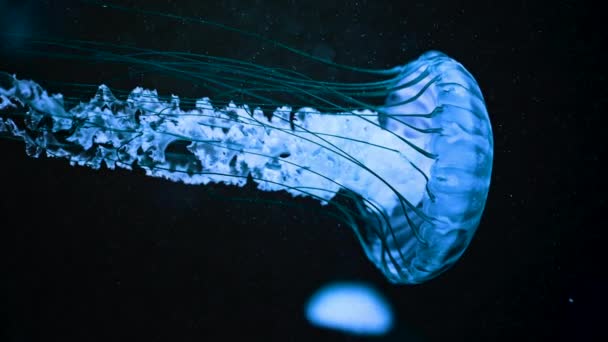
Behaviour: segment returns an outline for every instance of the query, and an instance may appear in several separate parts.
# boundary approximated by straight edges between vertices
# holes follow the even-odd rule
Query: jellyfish
[[[45,38],[25,40],[30,52],[45,46],[45,58],[92,59],[98,65],[121,64],[203,85],[207,92],[199,98],[181,98],[176,95],[166,96],[140,86],[129,92],[102,84],[83,101],[83,92],[89,89],[79,84],[70,85],[74,94],[51,94],[36,82],[5,73],[0,74],[0,137],[23,140],[27,155],[67,159],[71,165],[144,170],[146,175],[194,185],[218,183],[241,187],[251,182],[261,191],[284,191],[294,196],[304,196],[316,199],[323,205],[335,208],[340,218],[356,235],[366,255],[390,282],[398,284],[418,284],[436,277],[455,264],[470,243],[479,225],[489,191],[493,154],[493,141],[491,125],[480,88],[471,74],[457,61],[440,52],[430,51],[403,65],[388,69],[367,69],[337,64],[311,56],[306,57],[374,80],[356,83],[319,80],[291,69],[261,65],[246,61],[189,52],[163,51],[91,41]],[[274,46],[305,55],[299,51],[274,41]]]

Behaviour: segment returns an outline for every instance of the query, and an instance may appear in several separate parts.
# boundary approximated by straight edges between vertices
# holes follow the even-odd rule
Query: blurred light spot
[[[334,283],[323,287],[313,294],[306,306],[306,317],[314,325],[325,328],[333,329],[359,335],[381,335],[386,333],[391,329],[393,322],[392,310],[386,300],[374,289],[366,285],[358,283],[348,283]]]

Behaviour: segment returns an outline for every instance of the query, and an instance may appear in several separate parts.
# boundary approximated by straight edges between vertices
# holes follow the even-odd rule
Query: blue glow
[[[313,294],[306,306],[306,318],[314,325],[321,327],[358,335],[384,335],[392,328],[393,322],[392,310],[386,300],[374,289],[366,285],[358,283],[335,283],[323,287]]]
[[[308,55],[275,42],[277,46],[318,61],[373,77],[372,81],[349,83],[317,80],[289,69],[268,67],[234,59],[191,53],[171,52],[79,40],[23,39],[23,45],[46,57],[93,61],[98,69],[106,63],[141,67],[147,73],[168,74],[194,84],[205,85],[200,98],[180,99],[177,95],[164,96],[156,91],[138,87],[130,91],[101,84],[93,97],[86,100],[76,94],[51,94],[34,81],[19,79],[14,75],[0,73],[0,137],[24,140],[28,155],[68,159],[72,165],[143,170],[149,176],[195,185],[214,183],[242,186],[252,180],[261,191],[284,191],[294,196],[306,196],[337,209],[336,215],[356,234],[367,256],[391,283],[416,284],[433,279],[454,265],[469,245],[479,225],[489,191],[493,157],[493,139],[491,125],[480,88],[472,75],[457,61],[440,52],[430,51],[406,64],[387,69],[369,69],[340,65],[326,60],[327,54]],[[258,35],[207,22],[264,41],[269,40]],[[138,11],[112,4],[115,10]],[[82,92],[84,88],[78,82],[72,89]],[[189,103],[188,110],[182,109],[179,103]]]

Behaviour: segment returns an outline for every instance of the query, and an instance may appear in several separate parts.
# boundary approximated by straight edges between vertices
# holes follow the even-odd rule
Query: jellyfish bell
[[[24,140],[28,155],[67,158],[72,165],[131,169],[141,167],[147,175],[194,185],[216,183],[244,186],[251,178],[262,191],[285,191],[295,196],[308,196],[337,208],[358,237],[368,257],[392,283],[418,284],[433,278],[454,264],[467,247],[479,223],[488,192],[492,163],[492,134],[482,95],[474,79],[461,64],[438,52],[429,52],[402,67],[376,72],[380,76],[395,74],[392,78],[370,83],[352,84],[316,81],[295,72],[238,61],[201,55],[149,51],[139,48],[62,40],[45,43],[69,51],[59,56],[91,58],[87,53],[93,52],[96,63],[124,63],[183,77],[194,82],[202,80],[223,95],[189,100],[194,108],[186,110],[179,108],[184,99],[175,96],[165,99],[155,91],[136,87],[124,100],[114,94],[110,86],[102,85],[91,99],[68,107],[71,96],[51,95],[35,82],[4,74],[0,76],[0,134]],[[225,99],[239,91],[265,107],[275,107],[270,115],[259,106],[236,103]],[[281,103],[268,98],[267,89],[289,95],[297,100],[308,99],[309,104]],[[364,92],[387,98],[383,105],[375,106],[357,97]],[[53,58],[54,49],[45,54]],[[350,205],[341,205],[344,198]]]
[[[467,248],[479,224],[489,191],[493,154],[493,140],[490,122],[480,89],[471,74],[459,63],[439,52],[431,51],[405,66],[395,91],[390,93],[379,115],[382,127],[398,135],[409,142],[405,152],[417,172],[404,173],[401,177],[415,177],[418,184],[425,184],[424,190],[419,187],[412,194],[406,189],[396,189],[404,195],[399,202],[383,209],[387,219],[379,220],[373,215],[368,215],[375,210],[360,204],[361,216],[367,218],[363,224],[355,227],[368,256],[392,282],[409,284],[420,283],[436,277],[455,263]]]

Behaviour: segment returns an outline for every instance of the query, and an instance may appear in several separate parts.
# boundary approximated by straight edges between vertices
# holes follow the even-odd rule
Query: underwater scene
[[[576,290],[561,283],[557,286],[541,286],[558,275],[560,263],[554,238],[539,248],[533,241],[544,236],[540,216],[521,222],[529,200],[512,196],[530,187],[517,180],[524,157],[513,154],[513,139],[528,130],[513,115],[519,99],[534,100],[518,83],[516,51],[536,52],[537,42],[523,27],[509,32],[522,18],[537,12],[524,4],[480,5],[434,2],[356,1],[145,1],[0,1],[0,142],[3,196],[0,203],[6,249],[3,340],[169,340],[410,341],[546,339],[561,335],[561,322],[575,314]]]

